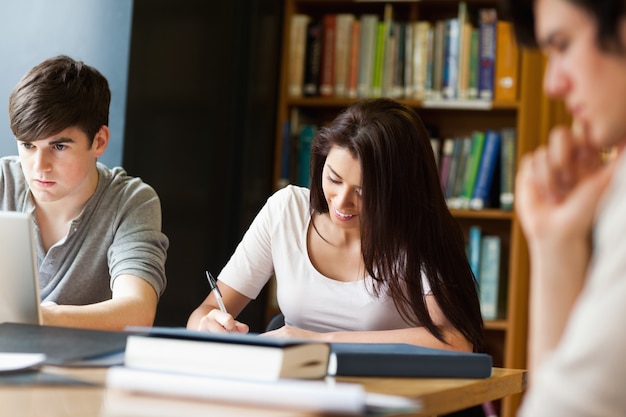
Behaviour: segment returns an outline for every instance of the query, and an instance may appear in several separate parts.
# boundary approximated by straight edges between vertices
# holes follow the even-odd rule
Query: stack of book
[[[273,338],[250,334],[219,334],[200,332],[179,328],[131,328],[126,347],[124,365],[111,367],[108,371],[106,383],[109,388],[119,391],[205,400],[224,403],[244,404],[274,408],[304,410],[345,414],[361,414],[367,411],[417,412],[421,407],[421,402],[401,397],[369,394],[358,384],[325,381],[329,364],[331,349],[329,344],[302,340]]]

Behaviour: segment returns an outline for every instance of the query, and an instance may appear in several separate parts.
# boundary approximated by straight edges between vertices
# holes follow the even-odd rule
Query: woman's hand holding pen
[[[217,306],[202,318],[201,318],[198,326],[198,330],[219,333],[248,333],[249,329],[249,326],[243,323],[236,321],[231,314],[221,311]]]
[[[228,332],[241,333],[248,333],[249,329],[248,325],[236,321],[232,315],[228,313],[223,300],[221,292],[216,280],[210,272],[206,271],[205,274],[211,289],[210,297],[212,296],[217,303],[217,305],[201,318],[198,326],[198,330],[220,333]]]

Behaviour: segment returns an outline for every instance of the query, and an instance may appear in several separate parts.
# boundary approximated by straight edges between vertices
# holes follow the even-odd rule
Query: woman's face
[[[329,209],[329,214],[333,224],[343,228],[359,228],[360,224],[360,215],[362,203],[361,198],[361,168],[360,161],[354,158],[347,149],[336,146],[333,146],[328,154],[322,173],[322,187]]]
[[[580,122],[592,144],[597,147],[607,147],[619,144],[626,139],[626,55],[600,49],[597,39],[598,25],[595,19],[583,9],[566,0],[537,0],[535,4],[536,36],[539,44],[548,56],[548,63],[544,77],[544,89],[548,95],[557,98],[562,98],[575,119]],[[623,19],[619,28],[622,43],[626,45],[626,23]]]

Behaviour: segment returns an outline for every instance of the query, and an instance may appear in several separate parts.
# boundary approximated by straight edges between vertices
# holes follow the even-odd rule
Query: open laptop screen
[[[30,214],[19,212],[0,211],[0,322],[13,322],[18,323],[41,324],[41,319],[37,261],[34,234],[34,229]]]

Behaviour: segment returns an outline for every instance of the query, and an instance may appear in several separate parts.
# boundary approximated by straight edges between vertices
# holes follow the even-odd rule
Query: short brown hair
[[[111,94],[106,78],[94,68],[64,55],[60,55],[46,60],[34,67],[24,75],[11,92],[9,99],[9,116],[11,129],[17,140],[30,142],[54,135],[69,127],[77,127],[86,133],[91,144],[98,130],[104,125],[108,125]]]

